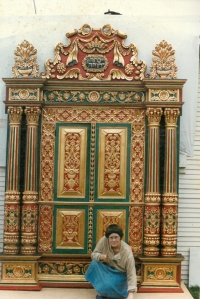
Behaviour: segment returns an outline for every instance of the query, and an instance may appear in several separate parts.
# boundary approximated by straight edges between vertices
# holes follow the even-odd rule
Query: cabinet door
[[[83,254],[90,253],[96,243],[104,234],[106,228],[109,224],[114,223],[121,225],[125,232],[125,236],[126,242],[128,237],[129,200],[130,188],[130,148],[131,128],[130,124],[97,124],[83,123],[63,124],[56,124],[56,146],[55,155],[54,210],[53,241],[53,253],[64,253]]]

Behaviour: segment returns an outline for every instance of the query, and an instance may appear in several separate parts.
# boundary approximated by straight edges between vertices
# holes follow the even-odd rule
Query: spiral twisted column
[[[177,123],[180,112],[178,108],[165,108],[164,112],[165,118],[165,148],[164,187],[164,191],[162,197],[162,228],[161,243],[162,247],[161,254],[163,256],[176,256],[177,252],[176,246],[177,244],[177,232],[178,210],[178,198],[177,187],[178,175],[177,171],[178,165],[177,132]]]
[[[9,123],[8,147],[7,160],[6,190],[5,195],[4,221],[4,254],[18,254],[19,252],[20,224],[20,202],[19,179],[20,142],[21,122],[23,110],[21,107],[8,107]]]
[[[38,211],[38,172],[37,168],[38,162],[38,125],[39,117],[41,112],[38,107],[26,107],[25,111],[27,123],[26,149],[25,166],[25,179],[23,196],[22,201],[21,229],[21,244],[22,242],[21,253],[24,254],[36,254],[37,233]]]
[[[144,245],[145,243],[144,254],[146,256],[158,256],[160,252],[159,253],[160,237],[160,209],[161,196],[159,192],[159,167],[160,169],[159,160],[159,154],[160,139],[159,135],[160,127],[160,122],[163,112],[161,108],[148,108],[146,112],[148,119],[148,138],[147,167],[146,178],[147,187],[146,185],[144,220]]]

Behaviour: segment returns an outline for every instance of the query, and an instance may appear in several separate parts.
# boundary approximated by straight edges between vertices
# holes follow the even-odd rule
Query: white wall
[[[78,0],[57,0],[6,0],[0,2],[0,14],[6,16],[20,16],[25,15],[27,16],[36,14],[41,15],[102,15],[109,10],[108,9],[119,12],[124,15],[130,15],[134,17],[139,15],[142,16],[189,16],[193,15],[199,16],[200,11],[199,9],[200,5],[199,0],[151,0],[152,1],[146,0],[123,0],[125,1],[117,0],[112,0],[108,1],[104,0],[99,1],[87,0],[82,1]]]
[[[0,2],[0,63],[1,67],[0,72],[0,77],[8,77],[12,76],[11,69],[13,65],[13,53],[17,46],[25,39],[32,43],[38,51],[38,64],[43,67],[45,61],[49,58],[53,58],[53,47],[59,42],[66,43],[65,33],[80,28],[83,24],[87,23],[94,28],[100,28],[104,25],[109,23],[116,29],[123,31],[128,34],[126,44],[135,43],[139,50],[139,58],[145,61],[148,67],[147,73],[152,62],[151,52],[160,41],[164,39],[172,44],[173,48],[176,52],[176,63],[178,67],[177,77],[181,79],[187,79],[184,89],[184,97],[185,105],[181,120],[181,132],[180,151],[189,155],[193,155],[193,145],[195,125],[196,104],[198,47],[200,31],[200,0],[141,0],[111,0],[108,2],[104,0],[99,1],[86,0],[82,1],[78,0],[8,0]],[[5,99],[5,89],[0,81],[0,103]],[[116,15],[112,16],[103,14],[109,10],[120,12],[121,16]],[[4,108],[0,105],[0,120],[5,119]],[[4,155],[2,159],[0,154],[0,165],[3,165]]]
[[[139,50],[139,59],[147,61],[149,70],[151,62],[151,52],[157,43],[164,39],[171,43],[176,51],[177,65],[179,69],[177,78],[188,79],[183,92],[185,104],[183,110],[182,135],[185,139],[182,148],[186,147],[193,156],[187,158],[187,166],[184,173],[180,174],[179,224],[178,229],[178,252],[185,256],[182,269],[182,277],[184,282],[188,283],[189,248],[193,246],[200,246],[200,149],[200,102],[200,97],[197,109],[197,117],[190,114],[191,106],[196,107],[197,91],[197,66],[198,57],[197,53],[200,31],[199,21],[200,17],[200,0],[134,0],[115,0],[96,2],[92,0],[47,0],[1,0],[0,5],[0,77],[12,77],[12,67],[14,63],[13,53],[17,46],[25,39],[32,43],[38,51],[38,62],[42,71],[45,60],[54,57],[53,49],[57,42],[66,42],[65,33],[75,29],[79,29],[85,22],[97,29],[109,23],[116,29],[122,30],[128,34],[127,44],[135,43]],[[0,134],[1,138],[0,147],[0,251],[2,251],[3,231],[3,213],[5,162],[6,150],[5,145],[6,133],[6,116],[4,112],[5,88],[4,83],[0,81]],[[122,16],[109,16],[104,14],[108,9],[122,13]],[[191,151],[194,139],[194,152]],[[196,132],[194,126],[196,119]],[[195,139],[192,138],[195,133]]]
[[[188,283],[189,269],[189,255],[191,247],[200,247],[200,72],[199,75],[199,81],[198,98],[197,109],[196,126],[194,144],[194,156],[186,158],[186,168],[180,169],[179,188],[179,209],[178,216],[179,214],[178,223],[178,252],[183,254],[185,260],[182,264],[182,278],[186,284]],[[199,67],[200,70],[200,64]]]

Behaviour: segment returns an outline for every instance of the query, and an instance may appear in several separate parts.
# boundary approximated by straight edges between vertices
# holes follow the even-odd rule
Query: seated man
[[[116,299],[123,299],[121,298],[133,299],[133,293],[137,291],[137,281],[136,276],[135,263],[132,251],[129,245],[122,240],[123,234],[122,228],[116,224],[111,224],[106,228],[105,236],[100,239],[91,255],[92,261],[84,277],[92,284],[95,289],[101,296],[97,295],[97,299],[111,298]]]

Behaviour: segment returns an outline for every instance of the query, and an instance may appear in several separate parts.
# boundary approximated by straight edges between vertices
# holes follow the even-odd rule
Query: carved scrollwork
[[[55,49],[55,55],[54,60],[50,59],[45,63],[46,73],[41,73],[42,77],[62,80],[65,79],[92,80],[102,80],[106,81],[115,80],[128,80],[126,81],[142,80],[146,77],[145,73],[146,65],[144,61],[138,61],[137,57],[138,53],[137,47],[133,44],[126,46],[124,43],[124,39],[126,39],[127,35],[119,30],[115,30],[108,24],[101,29],[92,29],[89,25],[85,24],[79,29],[67,34],[68,42],[66,45],[58,43]]]

